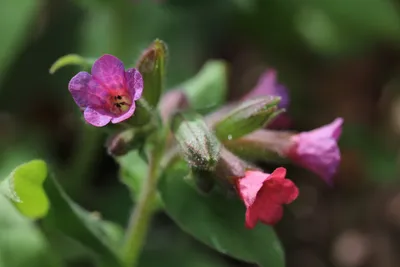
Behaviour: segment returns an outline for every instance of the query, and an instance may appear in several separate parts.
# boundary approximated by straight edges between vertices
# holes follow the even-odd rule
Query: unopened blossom
[[[332,177],[336,172],[341,159],[340,152],[337,142],[341,134],[342,130],[343,118],[337,118],[332,123],[313,130],[312,131],[304,132],[291,136],[290,140],[291,144],[289,149],[285,152],[286,156],[299,165],[310,170],[323,178],[328,184],[332,184]]]
[[[80,108],[84,110],[84,119],[90,124],[94,126],[101,127],[107,125],[110,121],[115,124],[123,121],[129,118],[134,114],[135,108],[135,101],[141,97],[143,89],[143,80],[142,76],[138,70],[134,68],[130,68],[125,71],[123,62],[111,55],[104,55],[95,61],[92,67],[91,74],[82,71],[75,75],[69,83],[69,89],[75,102]]]
[[[245,176],[237,180],[236,185],[238,192],[246,207],[245,224],[247,228],[254,228],[259,221],[265,224],[272,225],[278,222],[283,217],[283,204],[289,204],[297,198],[299,191],[295,184],[290,180],[285,178],[286,174],[286,168],[280,167],[270,174],[269,174],[254,170],[245,172]]]

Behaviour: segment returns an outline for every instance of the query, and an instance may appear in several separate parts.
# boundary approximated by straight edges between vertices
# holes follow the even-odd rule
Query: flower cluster
[[[261,129],[274,116],[276,109],[286,109],[290,106],[289,95],[285,87],[277,82],[275,70],[268,70],[261,75],[257,85],[243,99],[248,106],[242,105],[242,110],[231,115],[220,119],[226,119],[225,124],[219,124],[219,128],[235,128],[237,124],[250,130],[238,129],[236,140],[224,142],[219,140],[208,129],[201,116],[182,114],[172,119],[177,110],[188,108],[189,102],[182,91],[172,91],[164,95],[159,106],[163,123],[171,123],[171,129],[187,160],[193,170],[201,170],[200,176],[214,172],[215,176],[233,188],[246,207],[245,226],[252,229],[259,222],[272,225],[278,222],[283,216],[283,205],[293,202],[299,196],[299,190],[293,182],[286,178],[286,169],[280,166],[270,174],[261,171],[243,159],[251,160],[240,154],[245,151],[257,154],[257,150],[273,152],[320,176],[329,184],[333,184],[332,178],[336,172],[340,162],[340,151],[337,143],[341,133],[343,119],[337,118],[331,123],[311,131],[298,133]],[[142,74],[135,68],[125,70],[122,62],[114,56],[105,55],[94,62],[91,73],[80,72],[70,80],[69,89],[75,102],[83,111],[84,120],[95,127],[105,126],[110,122],[115,124],[129,119],[135,112],[135,102],[142,96],[143,82]],[[288,126],[289,116],[278,113],[278,118],[273,121],[272,128],[284,128]],[[124,142],[117,142],[123,145],[135,136],[129,131],[130,135],[117,135]],[[261,98],[256,101],[250,102],[253,98]]]

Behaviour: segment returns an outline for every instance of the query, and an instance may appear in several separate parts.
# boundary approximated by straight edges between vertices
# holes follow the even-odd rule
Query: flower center
[[[112,106],[111,108],[111,112],[116,115],[119,115],[128,111],[132,103],[131,98],[130,96],[122,95],[113,95],[112,97],[111,95],[110,101]]]

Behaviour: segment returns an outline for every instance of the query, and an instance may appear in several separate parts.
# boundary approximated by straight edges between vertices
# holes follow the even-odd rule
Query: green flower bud
[[[270,122],[279,114],[285,110],[279,109],[277,106],[281,98],[277,97],[267,96],[269,97],[262,97],[248,100],[243,103],[233,110],[224,118],[215,124],[215,128],[216,134],[220,140],[230,140],[238,138],[248,134],[256,130],[265,127]]]
[[[181,149],[183,156],[192,168],[196,168],[200,170],[214,170],[219,158],[220,150],[221,147],[219,142],[207,126],[200,115],[190,112],[186,113],[178,112],[171,118],[171,129]]]

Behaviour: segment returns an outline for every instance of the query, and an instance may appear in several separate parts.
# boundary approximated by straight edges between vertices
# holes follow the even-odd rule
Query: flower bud
[[[215,125],[215,131],[220,140],[232,140],[243,136],[263,127],[284,110],[278,110],[277,106],[280,100],[279,97],[266,96],[248,100],[241,104]]]
[[[143,77],[145,90],[143,92],[143,97],[148,103],[152,107],[156,106],[160,98],[161,94],[163,90],[165,74],[165,66],[167,54],[167,48],[166,44],[162,41],[157,39],[144,51],[137,64],[137,68],[138,68]]]
[[[180,147],[184,157],[191,167],[201,170],[214,170],[217,162],[218,162],[220,154],[220,143],[207,126],[200,115],[190,112],[186,113],[178,112],[171,118],[171,129]]]
[[[122,156],[126,154],[131,150],[139,146],[139,143],[137,139],[137,134],[136,137],[136,141],[135,138],[135,130],[133,129],[130,129],[123,131],[113,135],[108,138],[105,145],[107,149],[108,154],[112,156]]]

